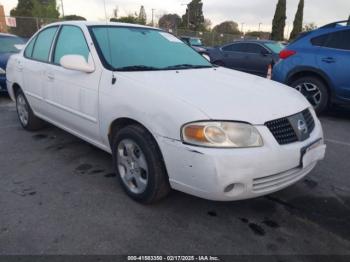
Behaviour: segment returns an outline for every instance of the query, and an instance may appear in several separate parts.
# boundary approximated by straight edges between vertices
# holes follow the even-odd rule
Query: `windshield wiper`
[[[178,64],[180,65],[175,65],[166,67],[164,68],[165,70],[180,69],[191,69],[208,68],[212,68],[212,66],[210,65],[200,65],[184,64]]]
[[[114,70],[119,71],[152,71],[161,70],[158,68],[149,66],[141,65],[137,65],[133,66],[129,66],[117,68]]]

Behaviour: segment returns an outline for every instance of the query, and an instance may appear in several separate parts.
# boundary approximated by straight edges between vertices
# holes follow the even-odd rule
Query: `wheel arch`
[[[321,80],[325,85],[327,89],[328,93],[331,98],[333,98],[334,94],[333,89],[331,82],[329,78],[325,73],[318,69],[310,67],[298,67],[289,73],[287,77],[287,82],[286,80],[287,85],[291,85],[292,83],[298,79],[303,77],[310,76],[315,77]]]
[[[10,86],[8,86],[8,91],[9,95],[14,102],[16,99],[16,95],[18,91],[22,89],[20,85],[21,84],[19,84],[16,82],[15,82]]]
[[[108,139],[110,146],[113,152],[112,146],[113,140],[113,134],[119,130],[125,127],[132,125],[137,125],[141,127],[147,131],[150,134],[154,141],[157,147],[160,154],[161,160],[163,162],[165,169],[167,178],[169,179],[167,168],[161,148],[157,140],[153,134],[145,125],[138,121],[134,119],[126,117],[122,117],[114,120],[110,125],[108,131]]]

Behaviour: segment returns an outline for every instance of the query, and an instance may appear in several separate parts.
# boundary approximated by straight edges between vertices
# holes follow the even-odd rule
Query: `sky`
[[[244,31],[253,30],[261,23],[261,29],[269,30],[274,13],[277,0],[202,0],[204,4],[204,13],[205,17],[211,20],[213,25],[215,25],[226,20],[233,20],[239,23]],[[150,22],[152,15],[152,9],[155,9],[154,13],[156,20],[164,14],[169,13],[176,13],[181,16],[185,13],[186,5],[191,0],[106,0],[106,5],[107,15],[112,16],[114,8],[118,7],[118,16],[122,16],[137,12],[139,12],[140,6],[144,5],[147,13],[147,17]],[[319,26],[338,20],[344,20],[348,18],[350,14],[350,0],[305,0],[304,21],[306,23],[314,22]],[[65,14],[76,14],[84,16],[89,20],[103,20],[105,16],[104,7],[104,0],[63,0]],[[292,25],[299,0],[287,0],[287,27],[292,27]],[[9,14],[10,9],[16,6],[18,0],[0,0],[0,4],[4,5],[6,14]],[[61,4],[61,0],[57,0],[57,4]]]

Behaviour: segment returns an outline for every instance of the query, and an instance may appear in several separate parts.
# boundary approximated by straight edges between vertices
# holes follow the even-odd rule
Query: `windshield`
[[[273,53],[278,54],[286,47],[283,44],[279,43],[266,43],[266,45]]]
[[[196,38],[191,38],[190,40],[190,44],[193,46],[203,46],[203,44],[201,40],[202,39]]]
[[[154,29],[131,27],[105,26],[92,26],[90,30],[102,60],[107,68],[111,70],[122,71],[139,71],[162,70],[191,69],[189,68],[207,68],[212,66],[208,61],[173,35],[165,32]]]
[[[15,47],[15,45],[23,45],[24,43],[24,42],[21,38],[8,36],[1,36],[0,39],[0,53],[18,53],[20,50]]]

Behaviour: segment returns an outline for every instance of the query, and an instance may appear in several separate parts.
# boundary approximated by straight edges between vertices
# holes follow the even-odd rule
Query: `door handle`
[[[330,63],[334,63],[337,61],[332,57],[328,57],[320,59],[323,61],[321,62]]]
[[[52,73],[47,73],[47,78],[50,80],[54,80],[55,78],[54,74]]]
[[[24,68],[24,66],[19,62],[18,61],[17,66],[18,71],[22,72]]]

